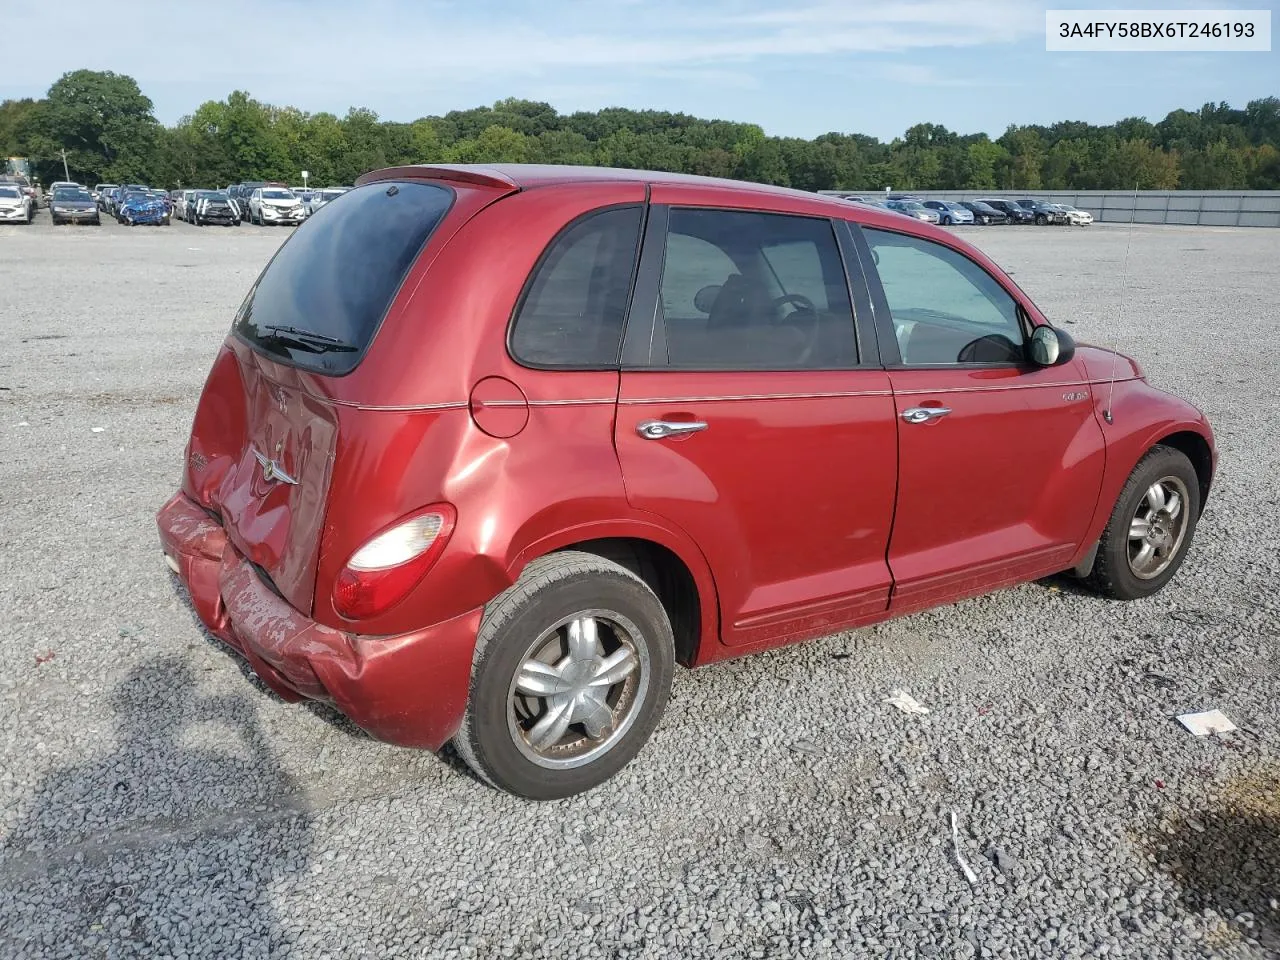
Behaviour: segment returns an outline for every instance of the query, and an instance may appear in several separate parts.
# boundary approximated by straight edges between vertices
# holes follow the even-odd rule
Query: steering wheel
[[[770,304],[776,310],[789,304],[799,308],[782,318],[781,322],[801,330],[807,339],[797,361],[802,365],[807,363],[817,345],[820,329],[820,320],[819,313],[813,301],[804,295],[793,293],[775,297]],[[805,331],[801,323],[797,323],[796,319],[806,314],[810,319],[808,325],[809,329]]]

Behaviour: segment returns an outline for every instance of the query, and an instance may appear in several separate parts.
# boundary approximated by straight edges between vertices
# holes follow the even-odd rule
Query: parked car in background
[[[233,185],[228,192],[231,198],[235,200],[240,211],[243,219],[250,219],[250,200],[255,190],[267,186],[277,186],[288,187],[283,184],[275,184],[262,181],[248,181]]]
[[[19,223],[28,224],[32,221],[34,213],[33,202],[17,182],[0,182],[0,223]]]
[[[154,198],[158,200],[164,205],[167,215],[171,218],[174,205],[174,200],[168,191],[158,188],[147,188],[147,192]]]
[[[969,210],[974,216],[975,222],[982,225],[1002,225],[1008,223],[1008,217],[1006,213],[982,201],[960,201],[960,205]]]
[[[1094,218],[1092,214],[1086,211],[1065,203],[1055,203],[1054,206],[1065,214],[1069,225],[1087,226],[1094,222]]]
[[[237,206],[225,192],[201,190],[197,192],[191,204],[191,222],[197,226],[216,224],[239,226],[241,222],[240,212]]]
[[[21,193],[30,201],[29,206],[32,217],[38,208],[40,196],[40,192],[38,188],[28,177],[21,173],[0,174],[0,183],[10,184],[18,188]]]
[[[1015,198],[1013,201],[1023,208],[1031,212],[1035,223],[1039,225],[1061,225],[1067,222],[1065,213],[1046,201],[1032,198]]]
[[[54,191],[60,188],[69,187],[82,187],[82,185],[76,182],[70,181],[56,181],[50,184],[46,192],[46,195],[51,197]]]
[[[927,200],[921,204],[926,208],[934,210],[938,213],[940,225],[972,224],[975,222],[973,213],[961,204],[953,201]]]
[[[885,212],[915,220],[917,218],[910,212],[889,206],[888,201],[875,197],[853,199],[854,202],[881,210]]]
[[[998,198],[981,198],[976,201],[986,204],[1004,213],[1011,224],[1029,224],[1034,222],[1035,217],[1033,212],[1009,200]]]
[[[302,204],[288,187],[265,186],[254,189],[249,201],[250,221],[260,226],[283,224],[296,225],[307,219]]]
[[[106,209],[107,194],[118,185],[109,183],[101,183],[94,186],[93,195],[96,203],[100,211]]]
[[[886,206],[890,209],[904,214],[915,219],[926,222],[936,224],[940,222],[940,217],[937,211],[928,208],[918,201],[901,199],[891,199],[886,202]]]
[[[311,216],[325,205],[350,190],[350,187],[330,187],[312,190],[310,199],[303,201],[307,215]]]
[[[142,224],[153,225],[168,225],[170,216],[166,204],[152,190],[126,190],[119,200],[116,216],[118,222],[131,226]]]
[[[191,203],[197,191],[194,189],[185,189],[178,192],[175,202],[173,213],[173,217],[180,220],[189,221]]]
[[[124,199],[127,193],[133,192],[146,191],[147,189],[144,185],[136,184],[125,184],[116,187],[108,193],[109,201],[109,212],[119,220],[119,212]]]
[[[374,737],[433,751],[449,741],[483,780],[531,799],[577,794],[612,777],[636,756],[663,713],[676,663],[696,666],[872,623],[1068,570],[1111,599],[1151,598],[1172,579],[1187,554],[1217,466],[1213,432],[1199,409],[1148,384],[1138,364],[1109,350],[1074,344],[990,258],[952,232],[810,193],[663,173],[499,164],[379,170],[283,244],[251,285],[211,366],[180,463],[180,488],[157,512],[160,547],[200,620],[279,694],[331,702]]]
[[[100,212],[90,192],[84,187],[71,187],[63,186],[55,190],[51,198],[49,206],[50,214],[53,225],[72,223],[89,223],[100,226]]]

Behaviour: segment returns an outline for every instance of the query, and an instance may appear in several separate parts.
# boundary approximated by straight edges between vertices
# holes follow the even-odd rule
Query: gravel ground
[[[237,303],[284,229],[51,227],[44,211],[33,226],[0,228],[0,621],[0,956],[9,957],[1055,957],[1259,957],[1280,955],[1280,616],[1273,588],[1280,565],[1278,490],[1280,364],[1256,325],[1274,320],[1280,230],[1139,227],[1133,230],[1125,317],[1117,320],[1126,227],[970,229],[1049,313],[1082,339],[1116,344],[1138,356],[1154,382],[1201,404],[1218,430],[1222,469],[1187,564],[1161,596],[1132,604],[1105,603],[1062,581],[1033,584],[881,626],[695,672],[678,672],[668,716],[636,763],[600,790],[561,803],[532,805],[480,786],[454,759],[379,745],[320,707],[284,704],[248,679],[236,660],[200,633],[160,562],[152,514],[174,488],[197,393]],[[1212,741],[1192,738],[1171,717],[1221,707],[1242,729]],[[881,700],[900,686],[933,709],[927,716],[901,714]],[[951,811],[977,882],[969,884],[952,855]]]

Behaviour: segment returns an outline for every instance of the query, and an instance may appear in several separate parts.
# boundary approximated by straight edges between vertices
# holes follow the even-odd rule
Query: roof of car
[[[381,175],[379,180],[392,173],[526,189],[542,186],[578,182],[634,182],[726,187],[751,192],[815,198],[818,194],[797,189],[730,179],[660,171],[650,171],[625,168],[544,164],[437,164],[397,167],[373,172]],[[367,174],[358,180],[358,185],[374,175]]]
[[[746,181],[669,172],[608,167],[538,164],[431,164],[382,168],[366,173],[355,180],[358,186],[377,181],[401,178],[434,179],[518,190],[572,183],[636,183],[681,185],[732,190],[750,196],[771,196],[799,201],[813,213],[825,209],[835,216],[848,216],[849,208],[859,208],[858,219],[864,227],[883,227],[937,237],[939,228],[930,223],[907,218],[890,208],[868,204],[852,204],[840,198],[798,189]],[[944,234],[951,243],[963,242]]]

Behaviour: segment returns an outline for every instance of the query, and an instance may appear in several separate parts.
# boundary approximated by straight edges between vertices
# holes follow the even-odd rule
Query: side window
[[[858,363],[853,317],[843,266],[831,223],[824,219],[762,213],[678,208],[670,211],[662,276],[660,302],[669,366],[678,368],[760,370],[822,369],[847,367]]]
[[[537,366],[580,367],[609,367],[617,364],[637,251],[642,212],[639,207],[624,207],[594,213],[570,225],[551,244],[533,274],[519,306],[510,338],[511,351],[517,360]]]
[[[920,238],[872,228],[863,228],[887,299],[904,365],[944,365],[1018,362],[1023,359],[1023,334],[1016,301],[994,277],[968,258],[942,244]]]

